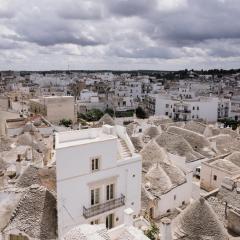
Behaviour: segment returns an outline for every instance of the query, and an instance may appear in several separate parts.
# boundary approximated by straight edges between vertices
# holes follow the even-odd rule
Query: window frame
[[[101,157],[99,156],[94,156],[96,157],[91,157],[90,160],[90,168],[91,172],[95,172],[100,170],[100,165]]]
[[[90,205],[92,206],[96,206],[96,205],[100,204],[100,187],[98,187],[90,189]]]
[[[114,199],[115,199],[115,185],[114,183],[110,183],[106,185],[105,188],[105,193],[106,201],[110,201]]]

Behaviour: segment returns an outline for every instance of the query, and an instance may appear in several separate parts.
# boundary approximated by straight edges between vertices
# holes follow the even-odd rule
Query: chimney
[[[21,154],[19,154],[17,155],[16,166],[16,176],[18,177],[21,173],[21,169],[22,171],[21,167],[22,169],[21,164],[22,159],[21,158]]]
[[[134,212],[133,209],[129,208],[128,208],[124,210],[124,222],[125,226],[132,226],[133,224],[133,216],[132,216]]]
[[[169,218],[165,217],[166,218],[161,219],[160,232],[160,239],[163,240],[170,240],[174,239],[172,238],[172,234],[171,221]]]

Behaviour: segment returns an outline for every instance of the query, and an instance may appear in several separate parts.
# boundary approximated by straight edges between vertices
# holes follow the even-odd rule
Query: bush
[[[136,110],[136,117],[142,119],[144,119],[148,117],[146,112],[145,111],[142,107],[137,107]]]
[[[105,111],[105,113],[109,114],[112,118],[114,115],[114,110],[110,108],[107,108]]]
[[[62,119],[61,121],[60,119],[59,125],[65,125],[63,126],[68,127],[72,125],[72,120],[70,119]]]
[[[219,119],[219,123],[220,122],[224,124],[224,127],[228,127],[228,126],[232,128],[232,130],[236,130],[239,125],[240,125],[240,121],[235,120],[226,118],[224,119]]]
[[[103,112],[101,110],[97,109],[93,109],[89,111],[84,114],[82,113],[79,114],[79,118],[81,118],[87,121],[97,121],[103,116]]]
[[[119,112],[121,111],[116,112],[116,117],[132,117],[134,113],[134,111],[133,110],[129,110],[127,111],[123,111]]]
[[[157,226],[153,223],[151,224],[151,228],[146,231],[145,234],[149,239],[153,240],[157,239],[158,233],[159,235],[159,230]]]

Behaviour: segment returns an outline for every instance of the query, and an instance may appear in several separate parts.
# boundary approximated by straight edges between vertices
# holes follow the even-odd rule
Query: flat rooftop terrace
[[[101,128],[95,128],[71,131],[63,132],[56,133],[56,143],[55,145],[56,149],[57,149],[74,146],[91,143],[104,141],[109,140],[117,139],[117,137],[114,133],[113,131],[111,134],[110,130],[113,130],[113,128],[107,125],[106,125]]]

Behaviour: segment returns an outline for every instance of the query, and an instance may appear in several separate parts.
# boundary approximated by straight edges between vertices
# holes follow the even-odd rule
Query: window
[[[92,221],[89,223],[92,225],[99,224],[99,219],[96,219]]]
[[[168,112],[166,112],[165,115],[168,116]]]
[[[197,110],[199,110],[199,106],[197,106]]]
[[[143,132],[142,131],[141,127],[140,129],[139,127],[139,133]]]
[[[217,179],[217,176],[215,174],[213,177],[214,181],[218,180]]]
[[[107,201],[113,199],[114,199],[114,184],[110,184],[106,186],[106,199]]]
[[[95,188],[97,189],[92,189],[91,192],[91,205],[94,205],[99,203],[100,195],[100,188]]]
[[[164,105],[166,106],[167,109],[169,106],[169,104]]]
[[[114,214],[109,214],[106,218],[106,228],[109,229],[113,228],[114,224]]]
[[[195,110],[195,107],[193,105],[193,110]]]
[[[174,195],[174,200],[176,200],[176,195]]]
[[[91,167],[92,171],[96,171],[99,170],[99,158],[95,157],[97,158],[92,158],[91,163]]]
[[[194,115],[192,115],[192,119],[194,119]]]

